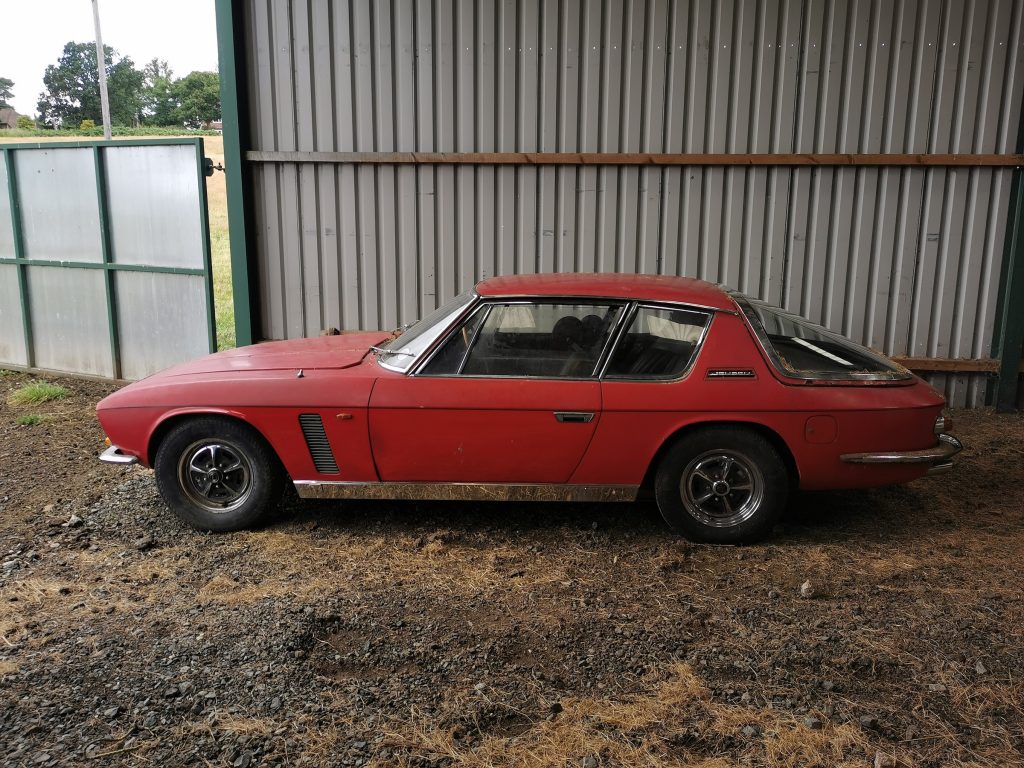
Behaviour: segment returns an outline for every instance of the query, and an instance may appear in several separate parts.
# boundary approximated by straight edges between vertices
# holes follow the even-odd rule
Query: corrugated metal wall
[[[265,151],[885,153],[1005,153],[1014,151],[1024,80],[1023,4],[1012,0],[506,0],[495,2],[438,0],[252,0],[246,7],[251,149]],[[253,162],[255,231],[259,255],[263,338],[313,336],[326,326],[388,328],[414,319],[482,277],[503,273],[560,270],[637,271],[689,275],[720,281],[798,312],[896,356],[990,357],[1012,169],[841,168],[436,166]],[[955,404],[980,401],[983,378],[937,377]]]

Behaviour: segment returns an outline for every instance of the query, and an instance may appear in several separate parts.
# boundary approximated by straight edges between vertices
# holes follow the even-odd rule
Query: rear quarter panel
[[[602,384],[602,417],[588,453],[570,482],[640,484],[659,449],[684,428],[720,423],[748,424],[770,430],[786,444],[795,465],[800,487],[808,490],[859,487],[905,482],[920,476],[927,470],[923,465],[857,465],[840,462],[841,454],[885,450],[915,450],[934,446],[933,424],[943,405],[942,397],[920,379],[884,385],[825,385],[782,382],[762,356],[742,318],[721,312],[715,318],[693,368],[685,378],[673,382],[605,380]],[[708,379],[709,369],[744,369],[752,371],[755,378]]]

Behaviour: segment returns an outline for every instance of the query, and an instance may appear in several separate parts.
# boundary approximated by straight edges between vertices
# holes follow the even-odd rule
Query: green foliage
[[[91,119],[85,119],[81,121],[79,126],[80,130],[86,131],[96,128],[96,123]]]
[[[28,415],[20,416],[16,419],[16,423],[20,426],[32,426],[40,424],[46,421],[46,417],[38,414],[30,414]]]
[[[5,107],[10,106],[10,102],[13,98],[13,89],[14,83],[10,78],[0,77],[0,107]]]
[[[112,135],[116,138],[174,137],[213,136],[219,135],[219,131],[202,129],[193,130],[178,126],[148,126],[144,125],[136,128],[128,126],[113,126]],[[64,138],[68,139],[89,138],[103,138],[103,131],[100,126],[89,130],[83,130],[79,128],[54,130],[42,128],[25,130],[15,129],[3,131],[2,138],[36,138],[51,139]]]
[[[66,44],[58,63],[47,67],[44,76],[45,91],[40,94],[38,105],[40,122],[57,126],[77,125],[88,118],[98,125],[102,122],[95,43],[76,43],[72,41]],[[131,59],[126,57],[115,60],[118,55],[110,46],[103,46],[112,124],[118,125],[134,125],[138,123],[142,112],[144,74],[136,69]]]
[[[67,388],[47,382],[33,382],[17,389],[9,396],[8,401],[13,405],[38,404],[66,397],[70,392]]]
[[[173,91],[173,73],[166,61],[154,58],[144,66],[143,107],[144,119],[147,124],[157,126],[165,126],[180,125],[177,115],[178,104]]]
[[[27,130],[25,131],[35,130],[36,126],[33,119],[25,115],[20,115],[17,120],[17,128],[20,130]]]
[[[177,121],[191,128],[199,128],[212,121],[221,120],[221,110],[219,76],[217,72],[193,72],[173,84],[172,91],[178,105],[176,112]]]

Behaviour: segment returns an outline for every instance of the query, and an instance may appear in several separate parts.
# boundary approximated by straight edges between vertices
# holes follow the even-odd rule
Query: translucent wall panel
[[[8,189],[8,177],[6,165],[3,156],[0,154],[0,258],[12,258],[16,256],[13,237],[13,230]]]
[[[91,148],[65,148],[15,152],[15,162],[26,257],[47,260],[100,262],[102,258],[98,203],[93,153]]]
[[[110,147],[103,149],[108,191],[108,206],[111,229],[112,260],[117,263],[170,266],[203,269],[203,239],[200,215],[200,191],[195,147],[191,145],[171,145],[167,146],[142,146]]]
[[[209,339],[206,329],[207,312],[204,277],[198,276],[135,272],[118,272],[115,278],[123,379],[138,379],[183,361],[209,354]]]
[[[113,371],[103,271],[98,269],[73,269],[54,267],[29,267],[28,272],[29,295],[36,367],[110,377]]]
[[[27,365],[23,324],[16,265],[0,264],[0,364]]]

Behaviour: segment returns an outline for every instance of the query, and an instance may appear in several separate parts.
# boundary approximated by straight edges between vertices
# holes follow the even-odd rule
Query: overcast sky
[[[176,0],[160,3],[149,0],[99,0],[103,41],[121,55],[130,57],[138,68],[155,57],[168,60],[176,78],[193,71],[212,71],[217,69],[217,49],[214,0]],[[46,67],[57,62],[67,41],[93,42],[94,34],[91,0],[1,0],[0,27],[3,33],[0,49],[0,76],[14,80],[14,98],[12,103],[19,113],[34,115],[39,95],[43,89],[42,79]]]

